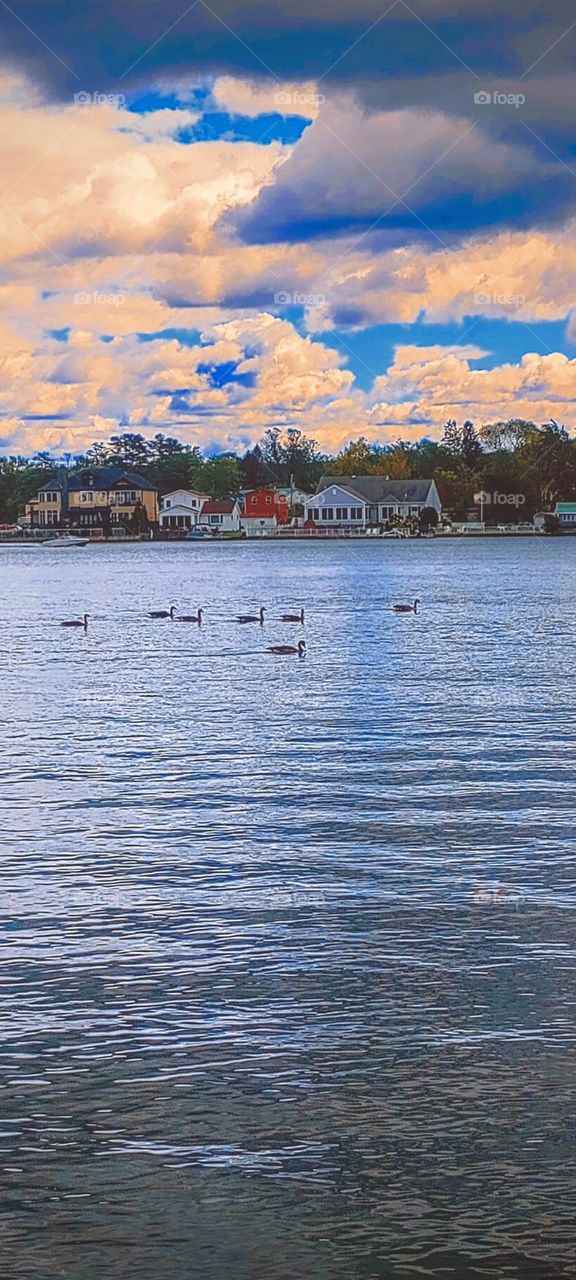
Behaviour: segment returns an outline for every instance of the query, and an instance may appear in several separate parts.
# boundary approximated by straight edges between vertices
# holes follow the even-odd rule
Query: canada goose
[[[87,631],[89,615],[84,613],[82,620],[67,620],[60,623],[61,627],[72,628],[82,628]]]
[[[194,623],[200,626],[202,622],[203,611],[200,607],[195,615],[182,615],[176,616],[175,620],[178,622],[189,623]]]
[[[285,614],[281,616],[281,621],[286,622],[297,623],[304,624],[304,609],[302,608],[299,614]]]
[[[155,619],[166,619],[170,618],[172,620],[174,619],[175,611],[175,607],[171,606],[169,610],[150,611],[149,617]]]
[[[264,622],[265,607],[261,607],[259,611],[259,615],[242,615],[237,617],[237,622],[241,624],[252,623],[260,623],[261,626]]]
[[[278,655],[298,655],[299,657],[303,657],[306,651],[306,641],[300,640],[296,646],[284,645],[278,645],[269,647],[266,651]]]
[[[392,610],[397,613],[408,613],[413,612],[417,614],[420,601],[416,598],[412,605],[404,604],[395,604],[392,606]]]

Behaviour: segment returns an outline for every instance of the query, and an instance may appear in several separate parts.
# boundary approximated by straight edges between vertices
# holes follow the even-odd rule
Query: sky
[[[119,431],[164,432],[211,451],[250,448],[269,426],[301,428],[329,452],[362,435],[375,442],[439,437],[447,418],[483,424],[515,416],[571,426],[576,387],[576,146],[573,123],[576,112],[576,13],[566,0],[488,0],[469,13],[460,0],[314,0],[282,6],[213,0],[71,0],[0,0],[0,453],[76,452]]]

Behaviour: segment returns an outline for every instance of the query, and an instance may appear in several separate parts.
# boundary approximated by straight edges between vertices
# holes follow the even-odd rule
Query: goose
[[[150,611],[149,617],[155,619],[166,619],[170,618],[172,620],[174,619],[175,611],[175,607],[171,606],[169,610]]]
[[[304,623],[304,609],[302,608],[298,614],[284,614],[280,617],[282,622],[293,623],[300,623],[302,626]]]
[[[296,646],[286,645],[278,645],[269,647],[266,652],[279,655],[298,655],[299,657],[303,657],[306,651],[306,641],[300,640]]]
[[[182,615],[176,616],[175,621],[183,623],[194,623],[200,626],[202,623],[203,609],[199,608],[196,615]]]
[[[261,607],[259,611],[259,615],[242,615],[237,617],[237,622],[241,624],[254,623],[260,623],[262,626],[264,622],[265,607]]]
[[[394,604],[392,607],[392,611],[399,613],[408,613],[413,612],[417,614],[420,601],[416,598],[412,605],[406,604]]]
[[[60,623],[61,627],[72,628],[82,628],[87,631],[89,615],[85,613],[83,616],[82,620],[67,620]]]

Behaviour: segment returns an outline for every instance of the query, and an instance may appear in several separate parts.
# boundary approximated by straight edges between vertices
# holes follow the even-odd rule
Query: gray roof
[[[151,491],[155,491],[155,486],[148,480],[122,466],[112,465],[103,467],[85,467],[76,471],[68,472],[63,468],[48,482],[40,487],[39,492],[62,490],[76,491],[90,488],[99,491],[107,491],[114,488],[118,485],[124,485],[130,488]]]
[[[376,504],[390,502],[426,503],[433,480],[419,479],[399,480],[387,479],[384,475],[345,476],[324,475],[319,482],[316,492],[319,493],[331,486],[338,485],[368,504]]]

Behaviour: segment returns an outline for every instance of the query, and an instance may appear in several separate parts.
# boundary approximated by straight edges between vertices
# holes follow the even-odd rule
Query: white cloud
[[[215,80],[212,92],[216,107],[233,115],[240,115],[252,118],[269,114],[292,115],[312,119],[316,117],[320,106],[325,100],[325,96],[313,81],[305,82],[281,82],[277,80],[247,80],[223,76]]]

